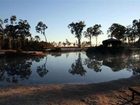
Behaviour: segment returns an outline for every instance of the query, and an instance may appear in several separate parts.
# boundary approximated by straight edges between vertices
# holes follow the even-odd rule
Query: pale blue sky
[[[31,26],[31,31],[33,35],[38,35],[40,34],[36,33],[35,28],[34,28],[38,21],[42,21],[47,24],[48,28],[46,31],[46,34],[48,41],[65,41],[66,37],[69,41],[75,41],[76,39],[73,34],[72,36],[70,32],[70,31],[67,27],[69,23],[73,22],[80,21],[80,20],[85,21],[86,27],[85,29],[90,26],[92,26],[97,23],[102,25],[102,29],[104,33],[104,35],[100,35],[99,39],[99,43],[102,40],[107,38],[106,32],[108,28],[109,27],[110,27],[112,23],[119,23],[126,26],[130,24],[131,24],[133,19],[140,19],[140,12],[139,14],[140,8],[140,0],[0,0],[0,10],[1,10],[0,14],[0,18],[4,19],[9,17],[12,15],[16,15],[18,19],[19,18],[23,19],[27,19]],[[42,39],[43,40],[44,40],[44,36],[40,35]],[[84,36],[83,39],[84,41]]]

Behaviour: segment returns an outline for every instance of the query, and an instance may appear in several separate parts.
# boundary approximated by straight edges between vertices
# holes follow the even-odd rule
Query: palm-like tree
[[[73,22],[68,25],[69,26],[67,27],[71,29],[71,33],[75,35],[75,36],[78,40],[78,46],[80,49],[81,45],[81,40],[83,28],[86,26],[84,22],[82,21],[78,22],[75,23]]]
[[[38,23],[36,27],[35,27],[37,32],[43,34],[45,38],[46,43],[47,41],[47,39],[45,34],[45,30],[48,28],[46,24],[45,24],[41,21],[39,22]]]

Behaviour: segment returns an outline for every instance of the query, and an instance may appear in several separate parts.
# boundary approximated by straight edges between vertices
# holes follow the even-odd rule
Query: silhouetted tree
[[[97,45],[97,39],[98,35],[99,35],[103,32],[100,30],[101,26],[100,24],[96,24],[93,26],[93,30],[92,33],[94,37],[95,35],[96,39],[96,47]]]
[[[40,38],[37,34],[35,37],[35,39],[38,43],[40,39]]]
[[[20,19],[18,22],[16,16],[11,16],[10,19],[5,19],[4,21],[6,25],[5,24],[5,29],[4,29],[6,37],[10,40],[8,41],[9,45],[9,48],[12,49],[16,43],[17,45],[18,43],[18,48],[24,47],[23,48],[25,47],[21,45],[23,44],[24,45],[25,38],[31,36],[30,31],[30,26],[28,22],[26,21],[28,20],[24,20]],[[10,20],[10,22],[7,21]]]
[[[46,43],[47,41],[47,39],[45,34],[45,30],[48,28],[46,24],[45,24],[41,21],[39,22],[38,23],[36,27],[35,27],[37,32],[43,34],[45,38]]]
[[[71,33],[74,34],[75,34],[75,36],[78,40],[78,47],[80,48],[81,47],[81,43],[82,31],[85,26],[86,26],[84,22],[82,21],[78,22],[75,23],[73,22],[68,25],[68,29],[69,27],[71,29]]]
[[[61,47],[62,42],[60,40],[58,43],[58,47]]]
[[[66,43],[64,41],[63,44],[64,48],[66,45]]]
[[[92,27],[88,27],[90,28],[87,28],[85,32],[84,33],[84,34],[86,38],[89,38],[90,46],[92,46],[91,37],[92,39]]]
[[[135,20],[137,19],[133,20],[132,24],[133,23],[132,29],[133,27],[134,33],[133,31],[134,43],[136,38],[140,38],[140,20]]]
[[[4,23],[2,19],[0,19],[0,49],[2,49],[3,43],[4,32],[4,28],[3,23]]]
[[[135,32],[132,26],[131,27],[130,25],[126,27],[125,36],[124,34],[125,40],[126,38],[128,40],[128,44],[131,44],[129,43],[133,41],[134,43],[135,38],[134,40],[135,36],[134,38]]]
[[[20,19],[20,22],[19,20],[17,27],[18,25],[18,33],[17,31],[18,42],[20,43],[19,48],[23,47],[21,48],[23,49],[24,48],[26,43],[25,44],[26,38],[31,37],[30,30],[30,26],[27,20],[24,20]],[[22,43],[21,44],[21,42],[22,42]]]
[[[111,26],[110,28],[109,26],[108,33],[110,33],[110,37],[112,38],[113,37],[118,38],[116,39],[120,40],[124,38],[124,35],[126,30],[125,26],[121,25],[117,23],[113,23]]]
[[[92,27],[87,28],[87,30],[85,32],[85,37],[88,37],[90,41],[91,44],[91,39],[94,35],[96,39],[96,47],[97,45],[97,39],[98,35],[99,35],[103,32],[100,30],[101,26],[100,24],[96,24]]]
[[[66,41],[67,46],[70,46],[71,44],[68,40],[67,38]]]
[[[12,16],[11,16],[9,20],[10,20],[10,22],[8,25],[8,19],[5,19],[5,23],[7,23],[5,26],[5,31],[7,38],[8,36],[9,49],[12,49],[13,45],[12,47],[13,43],[12,45],[13,40],[16,36],[17,29],[18,29],[17,25],[17,21],[16,23],[17,19],[15,15],[14,15]]]

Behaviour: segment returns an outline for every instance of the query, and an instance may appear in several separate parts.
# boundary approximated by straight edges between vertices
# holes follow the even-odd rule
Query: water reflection
[[[12,59],[14,60],[8,59],[1,59],[0,62],[0,79],[1,81],[6,80],[8,82],[12,82],[17,83],[18,81],[18,79],[25,80],[23,79],[28,79],[30,76],[32,72],[30,68],[32,64],[33,63],[26,60],[28,59],[24,59],[18,58],[16,60]]]
[[[88,68],[92,69],[96,72],[101,72],[102,68],[101,70],[102,62],[104,61],[100,61],[96,59],[92,59],[88,58],[90,59],[85,59],[85,66],[86,64]]]
[[[81,52],[73,52],[69,53],[53,53],[43,57],[22,57],[12,58],[1,57],[0,60],[0,86],[4,84],[21,83],[26,84],[30,84],[51,83],[95,83],[113,80],[121,78],[127,78],[131,76],[140,75],[140,54],[138,53],[126,54],[117,55],[119,56],[113,55],[101,55],[97,54],[87,55],[85,53]]]
[[[132,71],[134,75],[137,74],[139,74],[140,72],[140,55],[138,55],[138,54],[134,52],[133,54],[122,54],[117,56],[115,55],[87,55],[88,57],[89,58],[85,60],[85,64],[86,64],[88,68],[92,69],[97,72],[100,71],[102,65],[104,65],[110,67],[113,72],[118,72],[118,71],[126,69],[126,70],[131,72]]]
[[[32,64],[33,61],[37,62],[41,62],[39,61],[43,58],[41,57],[31,57],[33,58],[25,57],[17,57],[16,59],[10,58],[1,58],[0,61],[0,81],[6,81],[10,83],[18,83],[18,81],[24,80],[28,80],[30,77],[32,73],[32,72],[31,68]],[[38,73],[40,77],[42,77],[47,74],[48,70],[46,68],[46,60],[45,62],[42,66],[38,66],[37,69],[37,73]]]
[[[69,68],[69,73],[74,74],[72,75],[78,74],[76,75],[81,75],[81,76],[85,75],[86,71],[83,66],[81,57],[81,53],[79,53],[78,56],[77,61],[76,59],[74,63],[72,63],[70,70]]]
[[[61,55],[61,53],[57,52],[55,53],[51,53],[51,56],[58,57],[62,56]]]
[[[44,63],[44,64],[41,65],[37,67],[37,72],[40,77],[44,77],[49,71],[50,70],[47,70],[46,66],[47,60],[47,56]]]

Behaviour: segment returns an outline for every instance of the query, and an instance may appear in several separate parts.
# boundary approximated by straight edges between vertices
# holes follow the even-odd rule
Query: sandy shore
[[[132,93],[128,90],[128,87],[135,87],[138,89],[140,89],[140,76],[136,76],[126,79],[122,79],[108,82],[93,84],[58,84],[46,85],[26,86],[21,86],[2,88],[0,90],[0,105],[124,105],[126,104],[121,104],[127,102],[124,98],[131,98],[127,95]],[[140,99],[138,96],[134,102],[135,103],[136,102],[137,103]],[[125,105],[132,105],[131,102]]]

